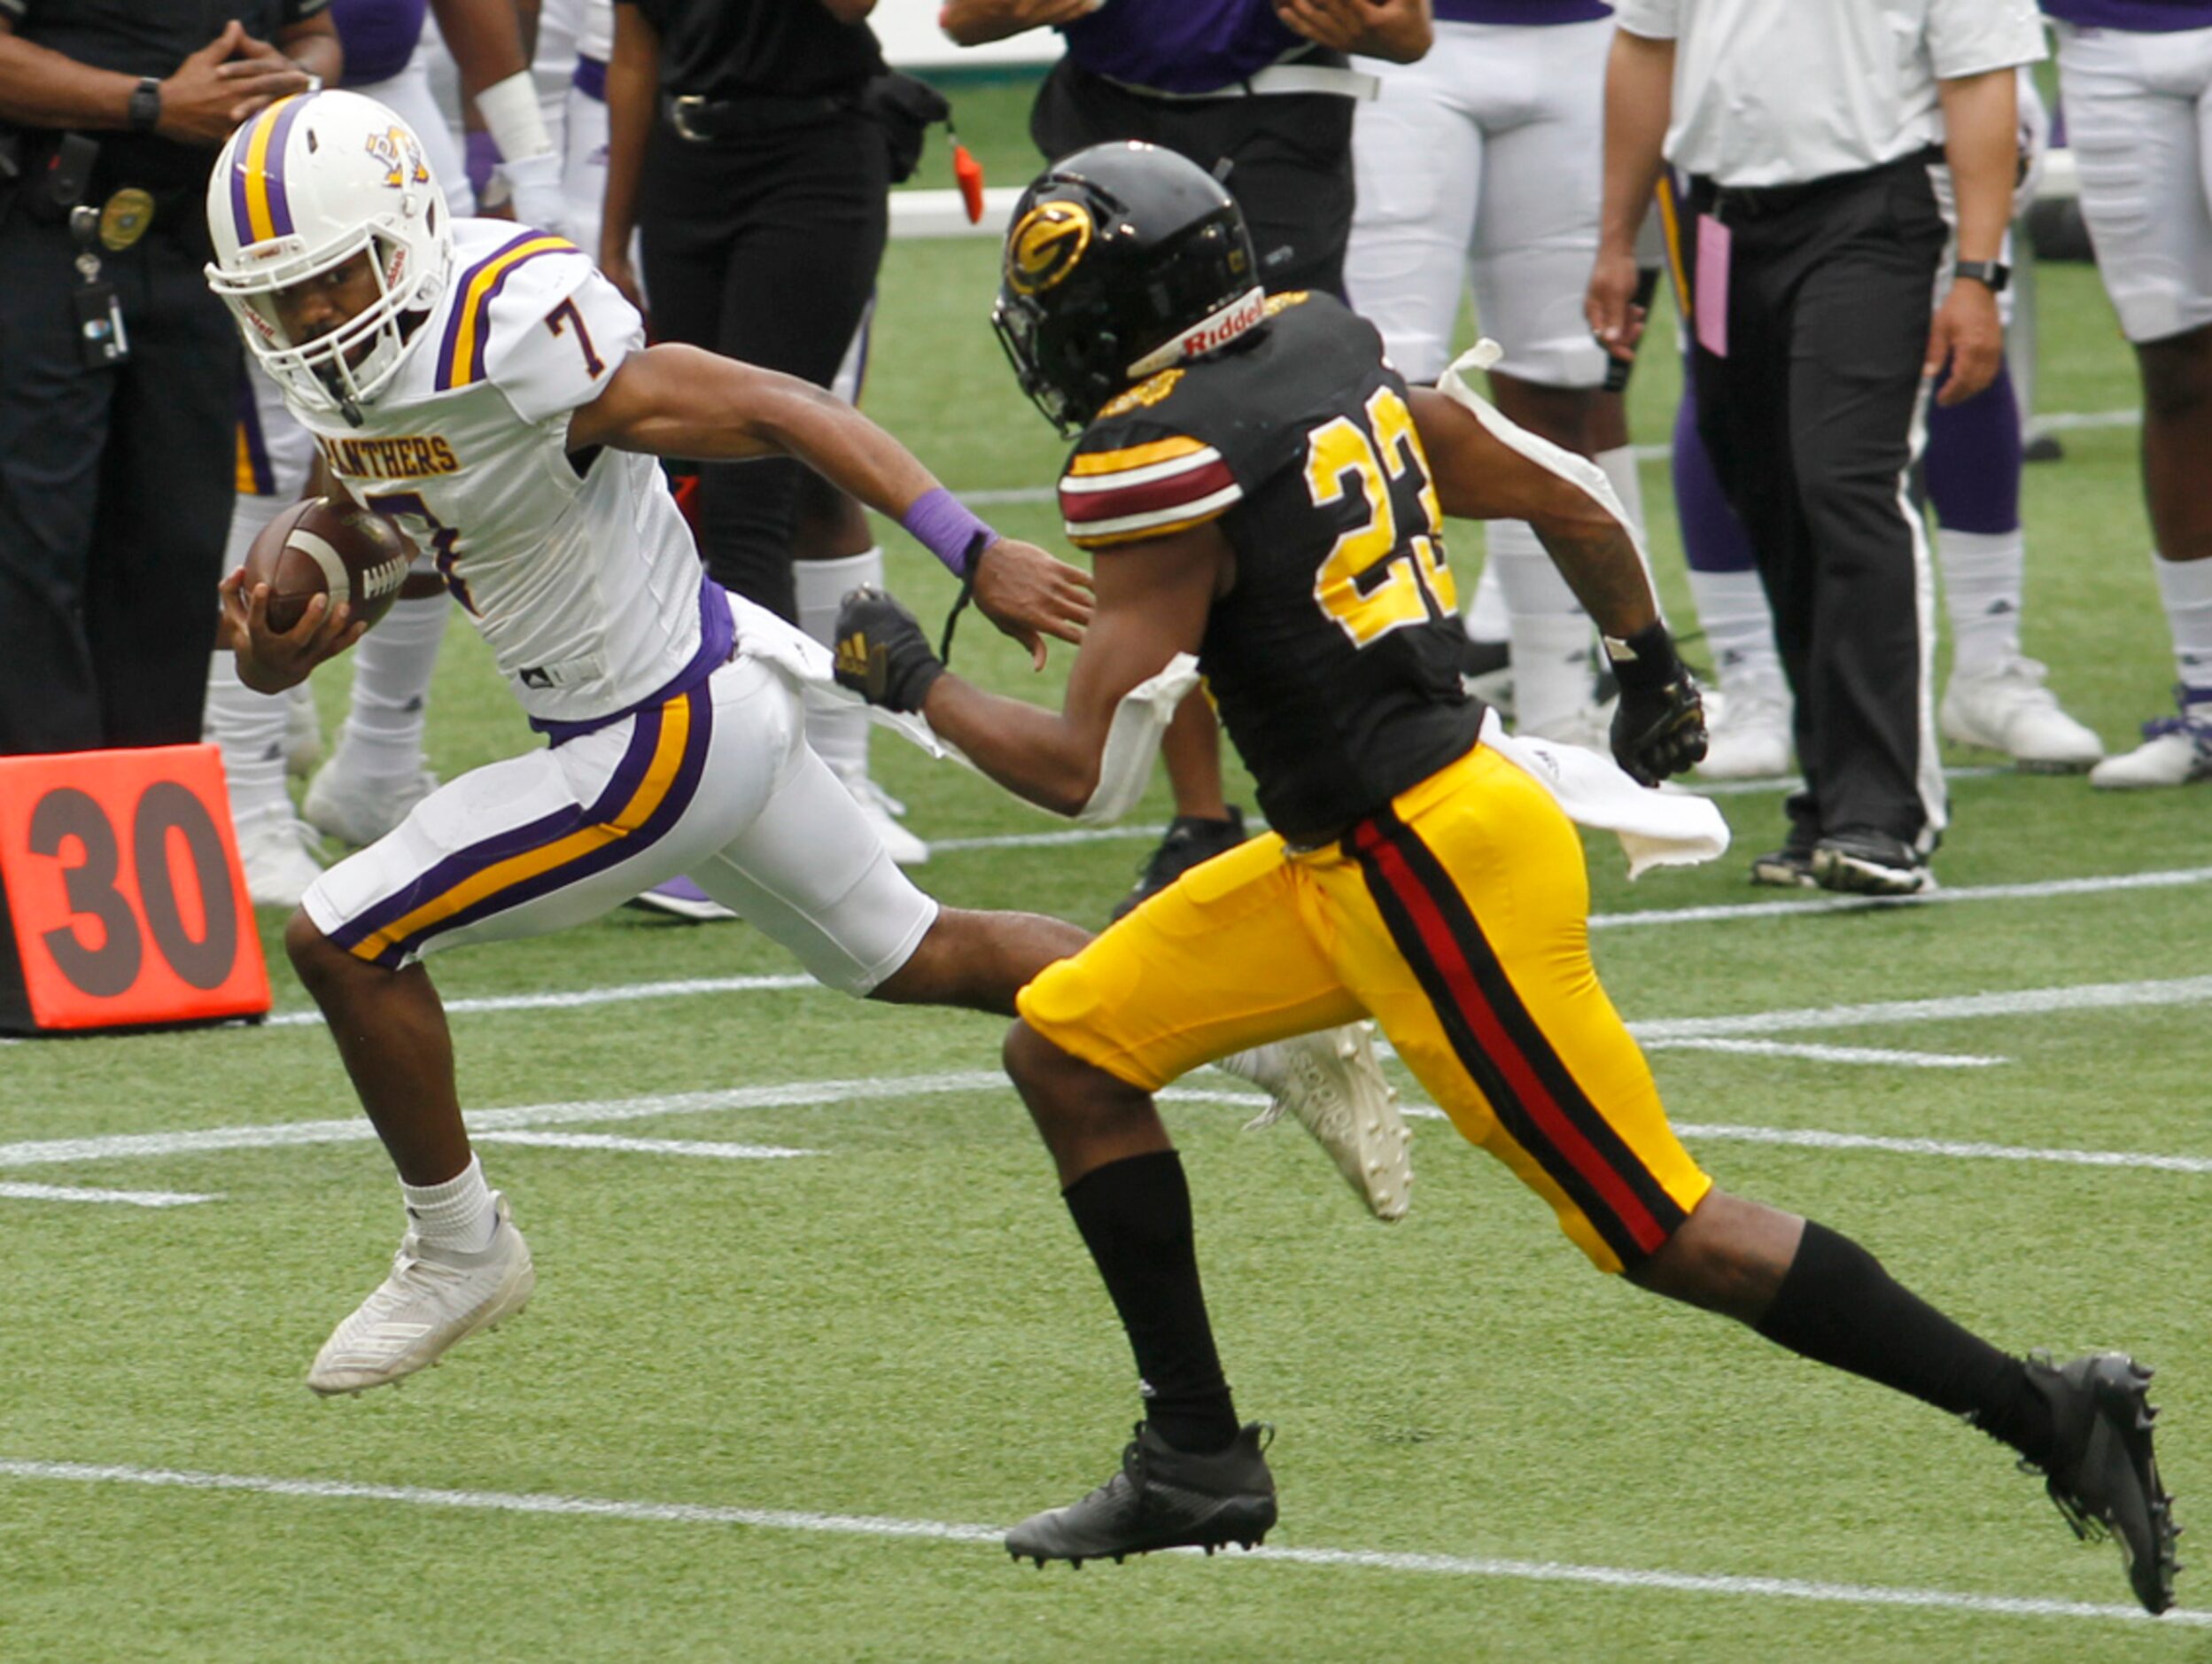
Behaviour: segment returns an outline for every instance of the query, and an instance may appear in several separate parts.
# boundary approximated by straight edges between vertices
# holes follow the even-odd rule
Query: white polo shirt
[[[1796,183],[1871,168],[1942,141],[1938,82],[2037,61],[2046,54],[2034,0],[1617,0],[1618,27],[1640,37],[1676,41],[1672,113],[1664,154],[1678,168],[1738,188]]]

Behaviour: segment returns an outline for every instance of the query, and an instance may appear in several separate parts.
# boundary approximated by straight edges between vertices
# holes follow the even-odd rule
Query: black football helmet
[[[1017,206],[1003,253],[1001,286],[991,321],[1026,393],[1064,435],[1079,431],[1109,399],[1156,371],[1264,328],[1264,299],[1241,210],[1220,183],[1194,163],[1171,151],[1139,142],[1090,146],[1055,163],[1028,186]]]

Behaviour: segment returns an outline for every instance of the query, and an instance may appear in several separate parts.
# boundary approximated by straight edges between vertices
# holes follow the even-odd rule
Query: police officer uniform
[[[842,25],[816,0],[762,0],[739,6],[715,0],[620,0],[634,6],[659,35],[659,104],[643,162],[637,206],[644,278],[657,335],[830,386],[865,316],[887,238],[891,163],[885,128],[864,104],[867,85],[886,72],[874,35],[863,25]],[[790,549],[803,465],[780,459],[702,467],[699,506],[702,553],[719,582],[788,618],[797,614]]]
[[[233,485],[232,447],[241,354],[234,326],[205,283],[204,194],[214,151],[157,137],[158,82],[236,19],[263,41],[322,8],[315,0],[0,0],[18,37],[88,66],[144,77],[130,129],[82,134],[24,128],[11,135],[20,168],[0,221],[0,754],[197,741]]]

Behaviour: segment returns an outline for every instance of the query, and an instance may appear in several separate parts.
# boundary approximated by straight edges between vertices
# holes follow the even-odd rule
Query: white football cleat
[[[1376,1217],[1388,1223],[1405,1217],[1410,1199],[1409,1131],[1400,1111],[1397,1092],[1382,1075],[1372,1041],[1373,1024],[1362,1022],[1216,1059],[1216,1065],[1267,1089],[1276,1101],[1246,1129],[1271,1125],[1287,1108],[1329,1154],[1346,1179]]]
[[[438,788],[439,779],[425,767],[394,778],[371,776],[348,766],[347,750],[342,742],[331,759],[317,771],[304,797],[300,811],[309,823],[324,833],[360,846],[372,844],[398,827],[413,807]]]
[[[2045,683],[2048,669],[2041,663],[2015,655],[1971,674],[1953,674],[1940,704],[1937,717],[1942,735],[1956,743],[2009,754],[2024,772],[2076,773],[2091,768],[2105,756],[2102,743],[2094,733],[2066,713]]]
[[[1792,709],[1786,692],[1778,696],[1754,687],[1707,695],[1708,744],[1705,757],[1694,766],[1697,777],[1706,780],[1763,779],[1787,776],[1791,771]]]
[[[495,1191],[496,1225],[491,1243],[480,1252],[467,1253],[422,1244],[412,1228],[404,1236],[389,1276],[353,1314],[342,1321],[319,1351],[307,1377],[309,1388],[326,1396],[392,1383],[436,1362],[454,1344],[522,1310],[534,1291],[534,1268],[525,1242],[512,1224],[506,1199]]]
[[[295,907],[323,869],[310,851],[314,833],[297,817],[288,799],[251,809],[233,820],[239,857],[251,900],[255,906]]]
[[[2200,695],[2193,701],[2184,695],[2180,715],[2154,719],[2143,725],[2144,743],[2131,751],[2109,758],[2095,766],[2088,777],[2092,787],[2109,789],[2133,789],[2172,787],[2212,779],[2212,701]]]
[[[897,817],[904,816],[906,808],[862,769],[850,772],[834,770],[895,863],[904,867],[923,864],[931,854],[927,844],[899,823]]]

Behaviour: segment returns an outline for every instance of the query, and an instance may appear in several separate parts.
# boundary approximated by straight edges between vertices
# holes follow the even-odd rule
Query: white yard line
[[[1718,905],[1592,915],[1592,929],[1683,924],[1796,917],[1849,912],[1872,912],[1970,902],[2037,900],[2134,890],[2190,887],[2212,882],[2212,867],[2014,883],[1958,887],[1911,896],[1889,898],[1834,897]]]
[[[2212,882],[2212,867],[1997,885],[1960,887],[1913,897],[1882,898],[1848,897],[1780,900],[1595,914],[1588,921],[1593,929],[1748,921],[1983,901],[2036,900],[2131,890],[2190,887]],[[732,994],[818,991],[823,985],[801,973],[668,980],[565,991],[447,999],[444,1006],[449,1015],[588,1007],[600,1005]],[[280,1029],[323,1026],[319,1012],[286,1010],[271,1015],[261,1026]],[[1044,834],[1038,839],[1060,840],[1072,835]],[[1107,836],[1077,833],[1078,838]]]
[[[221,1201],[221,1194],[78,1187],[27,1183],[0,1183],[0,1199],[128,1205],[152,1209],[163,1209]]]
[[[633,1138],[602,1133],[571,1133],[509,1130],[477,1132],[473,1141],[535,1147],[604,1151],[729,1160],[769,1160],[819,1155],[826,1152],[783,1147],[680,1139]]]
[[[1646,1050],[1690,1050],[1771,1057],[1782,1057],[1835,1064],[1939,1069],[1984,1068],[2010,1062],[2006,1057],[1975,1054],[1952,1054],[1728,1038],[1680,1038],[1647,1042]]]
[[[2212,1173],[2212,1157],[2006,1146],[1972,1141],[1871,1136],[1806,1129],[1801,1130],[1677,1123],[1675,1131],[1685,1139],[1719,1141],[1735,1141],[1836,1150],[1860,1150],[1891,1154],[2192,1173]]]
[[[22,1481],[118,1485],[249,1494],[322,1501],[374,1502],[416,1507],[951,1543],[996,1549],[1004,1527],[865,1515],[363,1483],[63,1462],[0,1459],[0,1475]],[[2212,1612],[2177,1610],[2154,1621],[2133,1606],[1801,1579],[1727,1575],[1503,1558],[1325,1548],[1277,1547],[1228,1557],[1228,1563],[1408,1573],[1879,1608],[1906,1608],[1982,1615],[2212,1627]]]
[[[1864,1006],[1820,1007],[1630,1024],[1649,1046],[1739,1050],[1854,1063],[1911,1062],[1919,1067],[1977,1067],[2005,1061],[1976,1054],[1897,1052],[1879,1048],[1735,1041],[1737,1036],[1789,1030],[2212,1002],[2212,976],[2169,982],[2090,985]],[[817,1154],[773,1147],[526,1132],[525,1129],[749,1110],[894,1100],[950,1093],[1006,1092],[1005,1077],[994,1070],[974,1070],[875,1079],[835,1079],[610,1100],[568,1100],[470,1111],[471,1133],[493,1141],[687,1155],[736,1156]],[[366,1142],[375,1136],[365,1119],[352,1117],[266,1125],[20,1141],[0,1145],[0,1170],[235,1150]],[[2212,1157],[2143,1152],[2052,1149],[1806,1130],[1683,1124],[1677,1131],[1697,1138],[1914,1155],[2197,1173],[2212,1170]],[[1250,1092],[1176,1086],[1159,1094],[1163,1100],[1259,1109],[1268,1100]],[[1444,1119],[1433,1106],[1409,1102],[1404,1112],[1412,1118]]]
[[[1986,901],[2038,900],[2133,890],[2190,887],[2212,882],[2212,866],[2008,884],[1959,887],[1919,896],[1883,898],[1849,897],[1810,898],[1593,914],[1588,922],[1593,929],[1755,921]],[[581,1008],[605,1005],[735,994],[820,991],[823,985],[803,974],[785,973],[676,979],[571,990],[446,999],[444,1007],[449,1015]],[[1021,835],[1000,839],[940,840],[937,849],[1026,847],[1122,836],[1122,829]],[[312,1010],[276,1011],[258,1026],[278,1030],[322,1027],[321,1014]],[[1160,828],[1138,828],[1132,836],[1156,836]],[[0,1038],[0,1046],[25,1043]]]
[[[1923,999],[1775,1010],[1730,1016],[1667,1019],[1632,1023],[1629,1027],[1642,1043],[1654,1046],[1680,1039],[1764,1035],[1787,1031],[2026,1016],[2075,1011],[2212,1004],[2212,976],[2167,980],[2061,986]]]

